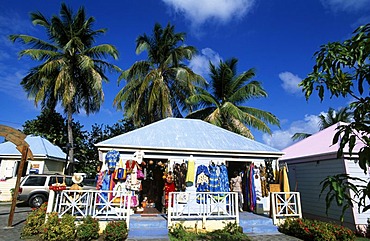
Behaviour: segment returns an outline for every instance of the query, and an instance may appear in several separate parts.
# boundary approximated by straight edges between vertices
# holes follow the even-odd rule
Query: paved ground
[[[12,225],[11,227],[7,227],[9,215],[10,207],[9,203],[0,203],[0,241],[21,241],[20,237],[20,233],[29,212],[31,212],[31,208],[27,207],[23,205],[19,205],[16,207]],[[298,241],[299,239],[289,236],[282,234],[275,235],[253,235],[255,236],[249,235],[249,237],[254,241]],[[168,239],[152,239],[149,241],[168,241]],[[128,239],[128,241],[144,241],[137,239]],[[30,239],[26,241],[31,241]]]
[[[18,205],[15,209],[12,225],[11,227],[8,227],[9,214],[11,205],[8,203],[0,203],[0,241],[17,241],[21,240],[20,237],[21,230],[25,222],[27,215],[31,212],[31,208],[23,205]]]

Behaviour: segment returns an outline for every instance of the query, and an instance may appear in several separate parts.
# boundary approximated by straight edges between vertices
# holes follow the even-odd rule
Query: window
[[[46,179],[46,177],[44,176],[29,176],[28,178],[23,185],[24,186],[44,186]]]
[[[62,184],[63,183],[63,179],[64,177],[62,176],[51,176],[49,182],[48,186],[52,186],[50,185],[57,183],[56,181],[56,177],[58,178],[58,183]],[[71,177],[65,177],[65,181],[66,186],[70,186],[73,185],[73,182]]]

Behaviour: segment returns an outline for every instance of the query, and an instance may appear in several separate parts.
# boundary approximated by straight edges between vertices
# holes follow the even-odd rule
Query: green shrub
[[[33,210],[27,217],[24,225],[21,231],[21,238],[25,238],[37,235],[40,233],[40,227],[44,224],[45,220],[47,207],[47,203],[43,203],[40,208],[36,209],[33,209]]]
[[[76,235],[78,240],[81,241],[90,241],[99,237],[99,224],[98,220],[91,217],[92,216],[87,216],[86,218],[82,219],[82,221],[78,227],[77,226]]]
[[[196,233],[186,229],[183,225],[179,224],[176,224],[176,225],[170,228],[169,231],[169,236],[171,241],[193,241],[197,240],[197,235]]]
[[[76,232],[75,217],[69,214],[65,214],[60,218],[58,217],[58,213],[54,212],[49,214],[48,213],[48,218],[44,225],[42,225],[41,230],[41,234],[40,232],[39,236],[41,240],[54,241],[73,241],[75,240]]]
[[[224,228],[219,230],[215,230],[211,232],[201,233],[195,233],[194,231],[188,230],[180,224],[175,225],[174,227],[170,228],[169,232],[170,240],[173,241],[192,241],[201,240],[224,241],[248,241],[250,240],[247,235],[243,233],[243,229],[235,223],[228,223]]]
[[[122,221],[112,221],[108,223],[103,233],[104,239],[106,241],[119,241],[124,240],[126,239],[128,235],[128,231],[126,222],[124,220]]]
[[[317,241],[321,240],[332,241],[338,240],[345,241],[350,241],[355,240],[355,234],[349,229],[345,227],[330,223],[315,220],[301,219],[286,219],[284,223],[279,226],[279,231],[285,234],[299,238],[303,240]]]

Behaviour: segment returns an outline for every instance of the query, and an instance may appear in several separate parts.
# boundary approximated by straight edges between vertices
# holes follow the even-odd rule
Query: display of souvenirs
[[[197,161],[192,156],[187,160],[177,160],[172,162],[165,160],[143,160],[139,163],[134,159],[122,160],[118,151],[112,150],[106,154],[105,161],[96,178],[98,190],[114,190],[114,192],[102,192],[102,198],[108,201],[121,202],[123,197],[130,193],[131,203],[131,207],[137,207],[143,203],[147,206],[151,203],[160,211],[164,208],[167,209],[169,204],[169,196],[171,192],[184,192],[184,195],[179,195],[181,200],[177,200],[178,203],[187,203],[190,196],[189,192],[230,192],[230,181],[228,175],[228,169],[225,163],[210,161],[208,166],[205,160]],[[275,183],[273,160],[268,159],[263,163],[258,163],[258,167],[253,163],[245,162],[244,167],[233,165],[231,171],[236,171],[235,167],[239,168],[237,171],[242,174],[243,210],[256,211],[257,202],[269,196],[269,189],[268,185]],[[204,196],[200,195],[196,201],[198,204],[205,204],[207,200],[199,198]],[[221,194],[217,194],[219,198]]]
[[[120,159],[120,155],[118,151],[112,150],[106,154],[105,161],[96,178],[97,182],[97,186],[96,186],[98,190],[108,190],[114,192],[102,192],[101,197],[105,200],[103,201],[121,202],[120,200],[123,195],[129,193],[131,194],[131,207],[136,207],[139,203],[138,196],[141,189],[141,180],[138,179],[137,172],[140,168],[136,161],[131,159],[126,161],[125,165],[123,164],[123,160]],[[140,179],[141,179],[142,175],[141,174]]]

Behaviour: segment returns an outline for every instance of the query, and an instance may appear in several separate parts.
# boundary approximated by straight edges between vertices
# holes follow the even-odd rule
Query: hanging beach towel
[[[126,180],[126,168],[125,170],[124,165],[122,159],[120,159],[118,164],[117,175],[117,179],[120,180]]]
[[[281,169],[280,174],[280,178],[281,188],[282,192],[290,192],[289,180],[288,179],[287,168],[285,166]]]
[[[189,187],[193,185],[194,183],[195,167],[195,163],[193,159],[189,159],[188,162],[188,168],[185,183],[186,181],[186,186]]]

